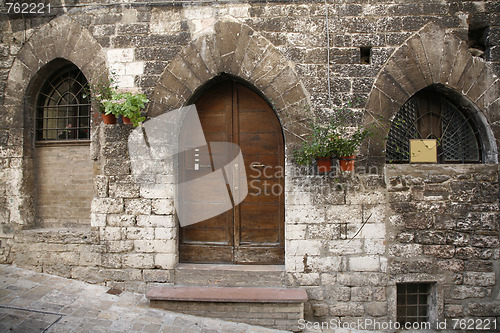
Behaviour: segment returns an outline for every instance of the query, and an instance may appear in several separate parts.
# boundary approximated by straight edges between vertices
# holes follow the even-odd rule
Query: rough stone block
[[[125,211],[127,214],[140,215],[147,215],[151,213],[151,200],[149,199],[126,199],[124,200],[125,206]]]
[[[113,183],[109,185],[109,194],[111,197],[118,198],[138,198],[140,193],[140,189],[138,185],[132,182],[116,182],[118,183]]]
[[[496,281],[496,274],[492,272],[465,272],[464,275],[464,279],[463,283],[466,285],[477,286],[494,286]]]
[[[374,271],[372,272],[380,271],[381,268],[379,256],[360,256],[358,257],[350,257],[349,260],[349,266],[348,266],[350,271],[359,271],[364,272],[369,271],[367,272]]]
[[[103,214],[110,213],[121,213],[123,210],[123,199],[103,198],[94,198],[91,206],[92,212],[97,213],[105,213]]]
[[[152,213],[158,215],[170,215],[174,213],[174,208],[173,203],[171,199],[153,199],[152,202]]]
[[[286,231],[287,239],[292,240],[303,240],[306,238],[306,234],[307,224],[287,224],[286,229]]]
[[[475,247],[488,248],[495,248],[499,246],[499,239],[498,235],[493,236],[485,235],[473,235],[471,239],[471,245]]]
[[[176,238],[177,236],[177,229],[175,228],[166,228],[156,227],[158,228],[154,228],[154,239],[159,240],[172,240]]]
[[[366,314],[367,314],[374,317],[379,317],[386,316],[388,312],[387,306],[388,308],[388,306],[387,302],[372,302],[365,304],[365,308]]]
[[[136,216],[132,215],[111,214],[107,215],[107,225],[113,227],[127,227],[134,226],[135,224],[135,217]]]
[[[386,248],[386,241],[382,239],[365,239],[364,242],[364,250],[366,254],[371,255],[380,255],[385,254]]]
[[[102,240],[120,240],[124,238],[124,228],[116,227],[104,227],[99,229],[100,236]]]
[[[482,298],[490,295],[491,293],[491,288],[474,286],[458,285],[453,287],[451,291],[451,297],[454,299],[460,300],[470,298]]]
[[[155,230],[154,228],[140,227],[127,227],[126,231],[126,235],[127,239],[134,240],[149,240],[154,239],[155,235],[154,237]]]
[[[94,193],[95,191],[97,197],[104,198],[108,196],[108,177],[100,175],[94,177],[94,182],[93,180],[94,188]]]
[[[461,317],[464,315],[463,309],[463,305],[455,304],[446,304],[445,307],[444,312],[446,317],[454,318]]]
[[[106,214],[93,214],[95,213],[91,214],[91,226],[94,227],[105,227],[106,225]]]
[[[173,269],[178,262],[178,259],[177,254],[169,254],[161,253],[159,254],[155,254],[154,259],[155,266],[160,268],[163,269]]]
[[[143,271],[144,281],[149,282],[169,283],[173,282],[173,275],[171,270],[150,269],[146,269],[144,270]]]
[[[106,251],[110,253],[123,253],[128,252],[133,250],[134,246],[133,241],[129,240],[117,240],[119,241],[112,240],[108,240],[104,242],[106,246]],[[111,266],[114,267],[114,265]]]
[[[454,254],[455,254],[455,250],[454,246],[446,245],[427,245],[423,246],[423,253],[427,255],[430,255],[437,258],[453,258]]]
[[[347,272],[338,274],[337,279],[338,284],[340,285],[356,287],[365,286],[378,286],[385,285],[387,279],[387,275],[382,273],[368,272]]]
[[[154,253],[170,253],[172,254],[177,252],[176,241],[156,240],[134,240],[134,248],[137,252]]]
[[[468,311],[469,315],[477,317],[496,317],[500,316],[500,304],[497,300],[496,302],[474,303],[470,303],[468,307]]]
[[[368,302],[372,300],[372,288],[370,287],[352,287],[351,290],[351,301],[356,302]]]
[[[137,226],[152,227],[174,227],[175,225],[175,221],[173,216],[171,215],[141,215],[137,216]]]
[[[288,240],[287,243],[287,251],[290,255],[297,256],[310,255],[308,256],[320,255],[321,250],[322,246],[322,242],[318,240]]]
[[[155,255],[151,254],[128,253],[123,255],[123,265],[124,267],[135,268],[140,268],[145,269],[150,268],[154,268],[154,256]]]
[[[329,308],[327,304],[314,304],[312,305],[313,315],[316,317],[323,317],[327,316],[329,312]]]
[[[109,49],[106,54],[107,56],[108,63],[130,62],[134,61],[134,48],[124,48],[120,49]]]
[[[423,249],[422,245],[418,244],[391,244],[393,245],[389,245],[389,254],[396,257],[409,258],[410,258],[418,256],[423,253]]]
[[[307,259],[303,259],[304,265],[308,268],[318,272],[336,272],[341,271],[342,263],[342,259],[338,257],[329,257],[317,256],[307,257]]]
[[[330,306],[330,313],[332,316],[341,317],[352,317],[363,316],[365,312],[363,307],[361,304],[355,303],[337,303],[337,304]]]

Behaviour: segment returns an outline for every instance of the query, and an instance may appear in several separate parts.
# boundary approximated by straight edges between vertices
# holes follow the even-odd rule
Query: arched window
[[[386,150],[386,162],[391,163],[408,163],[410,159],[410,139],[435,139],[437,143],[437,163],[482,163],[484,159],[484,151],[479,132],[471,113],[447,96],[432,89],[424,89],[413,96],[400,108],[393,121],[389,132]]]
[[[74,64],[68,64],[59,69],[51,76],[47,79],[38,96],[36,106],[36,141],[87,140],[90,138],[90,98],[87,87],[87,80],[79,69]]]

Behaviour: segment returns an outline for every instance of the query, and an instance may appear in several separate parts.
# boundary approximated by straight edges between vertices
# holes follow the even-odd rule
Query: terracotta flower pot
[[[124,124],[128,125],[133,123],[131,121],[130,118],[124,116],[122,117],[123,123]]]
[[[317,157],[316,160],[318,171],[319,172],[330,172],[332,169],[332,158],[330,157]]]
[[[339,162],[340,170],[343,171],[354,171],[355,159],[356,156],[354,155],[350,155],[352,156],[339,157]]]
[[[107,114],[102,113],[102,119],[105,124],[116,124],[116,118],[114,114],[110,114],[106,115]]]

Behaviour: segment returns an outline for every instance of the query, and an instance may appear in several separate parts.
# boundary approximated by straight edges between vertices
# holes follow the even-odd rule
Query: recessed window
[[[47,79],[40,92],[37,100],[36,109],[36,141],[57,141],[80,140],[88,140],[90,137],[90,108],[91,110],[90,98],[87,87],[87,81],[82,72],[74,64],[70,64],[63,67]]]
[[[431,285],[430,283],[401,283],[397,285],[397,321],[403,325],[406,323],[425,323],[429,322],[429,316]]]
[[[470,53],[474,56],[480,57],[484,58],[484,53],[486,49],[487,27],[477,27],[469,26],[468,35],[468,42],[467,42],[469,49]]]
[[[410,163],[410,139],[436,140],[437,163],[481,163],[483,159],[483,150],[478,129],[470,113],[447,97],[440,93],[430,89],[426,89],[416,94],[411,98],[400,108],[393,121],[389,132],[386,149],[386,159],[388,163]]]
[[[370,64],[371,62],[371,47],[360,47],[360,60],[361,64]]]

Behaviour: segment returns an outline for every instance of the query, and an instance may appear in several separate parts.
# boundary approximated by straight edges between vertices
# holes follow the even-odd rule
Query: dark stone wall
[[[21,16],[1,14],[0,23],[0,152],[0,261],[119,288],[141,291],[156,283],[173,282],[173,270],[178,261],[177,232],[170,189],[143,189],[133,181],[126,143],[131,128],[121,125],[96,125],[92,132],[91,155],[94,162],[94,195],[90,231],[60,230],[54,233],[46,230],[28,230],[34,210],[32,196],[31,97],[35,96],[38,70],[57,57],[66,58],[79,66],[91,82],[94,75],[116,70],[120,86],[144,90],[151,99],[149,115],[156,115],[188,100],[198,87],[222,70],[235,74],[247,65],[257,70],[240,74],[267,96],[286,128],[287,144],[305,130],[296,123],[330,111],[331,107],[352,99],[361,115],[354,123],[370,120],[365,108],[385,117],[388,125],[393,114],[416,89],[415,84],[429,84],[440,70],[433,61],[422,62],[431,48],[427,38],[435,32],[448,47],[439,62],[451,73],[457,56],[461,70],[455,78],[474,93],[476,106],[483,112],[493,141],[497,139],[499,94],[500,57],[500,3],[496,1],[383,1],[353,0],[340,3],[317,1],[242,1],[238,3],[221,1],[200,5],[181,2],[119,5],[96,1],[79,1],[77,6],[55,7],[51,14]],[[306,288],[310,299],[305,308],[306,318],[319,321],[340,318],[345,321],[361,318],[395,320],[396,283],[426,281],[438,284],[436,317],[454,318],[499,316],[498,291],[499,258],[498,223],[498,165],[385,165],[383,134],[363,152],[374,164],[361,163],[354,177],[316,175],[310,170],[299,171],[287,160],[286,236],[287,240],[286,269],[288,285]],[[405,82],[405,59],[415,67],[415,81]],[[453,45],[462,51],[450,54]],[[328,13],[328,39],[325,27]],[[313,112],[305,112],[308,103]]]

